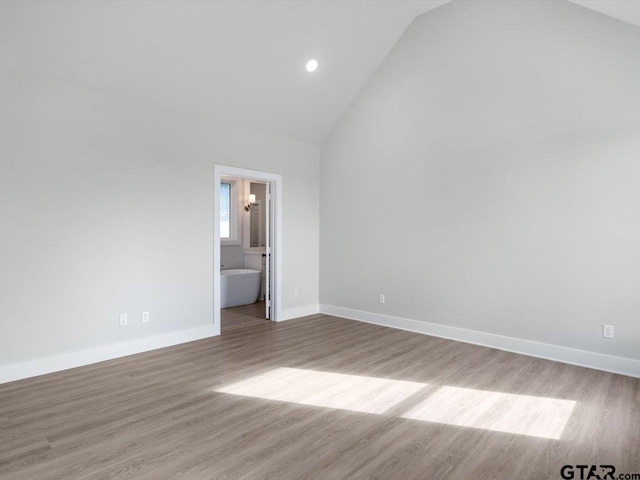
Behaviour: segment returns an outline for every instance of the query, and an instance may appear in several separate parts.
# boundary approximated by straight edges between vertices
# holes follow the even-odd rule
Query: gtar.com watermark
[[[561,468],[560,475],[565,480],[640,480],[640,473],[616,473],[616,468],[612,465],[565,465]]]

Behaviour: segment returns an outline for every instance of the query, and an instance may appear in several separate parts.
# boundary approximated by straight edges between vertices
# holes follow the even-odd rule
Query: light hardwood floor
[[[640,380],[627,377],[342,319],[318,315],[277,324],[271,323],[235,330],[217,337],[0,386],[0,478],[4,480],[103,479],[161,480],[166,479],[335,479],[358,478],[403,479],[560,479],[560,468],[566,464],[608,464],[616,466],[618,473],[640,473]]]

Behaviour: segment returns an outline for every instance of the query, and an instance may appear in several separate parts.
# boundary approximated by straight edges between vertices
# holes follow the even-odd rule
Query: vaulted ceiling
[[[311,143],[320,144],[415,16],[444,4],[449,0],[279,1],[52,1],[0,1],[0,68],[53,78],[205,116],[221,124],[235,126]],[[640,1],[616,0],[574,0],[573,2],[640,26]],[[306,61],[312,58],[319,60],[319,68],[312,75],[304,69]]]

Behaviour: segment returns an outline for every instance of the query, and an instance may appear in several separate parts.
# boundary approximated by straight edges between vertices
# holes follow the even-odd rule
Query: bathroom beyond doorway
[[[214,165],[214,324],[220,332],[262,323],[266,320],[279,321],[280,294],[280,211],[281,175],[247,170],[239,168]]]

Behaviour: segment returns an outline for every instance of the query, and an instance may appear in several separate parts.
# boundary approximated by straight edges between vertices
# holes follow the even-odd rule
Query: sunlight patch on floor
[[[561,399],[504,393],[449,386],[443,386],[431,393],[425,390],[430,384],[424,383],[283,367],[274,369],[217,389],[216,392],[275,401],[373,414],[384,414],[412,420],[551,439],[560,439],[576,405],[575,401]],[[425,397],[419,395],[422,390]]]
[[[403,418],[474,428],[553,439],[560,439],[577,402],[568,400],[487,391],[447,386],[443,386],[425,400],[401,415]]]
[[[291,402],[306,405],[323,407],[375,414],[382,414],[395,405],[424,388],[426,384],[413,382],[299,369],[291,368],[277,368],[216,390],[217,392],[278,401]]]

